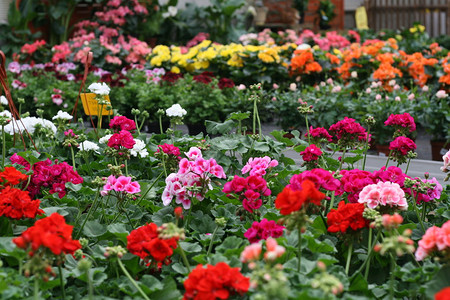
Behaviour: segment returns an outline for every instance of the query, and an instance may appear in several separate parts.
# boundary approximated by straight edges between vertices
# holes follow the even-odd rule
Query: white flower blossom
[[[139,153],[139,155],[141,158],[145,158],[149,154],[146,148],[146,145],[144,141],[138,139],[134,139],[135,143],[133,147],[130,151],[130,154],[133,156],[137,157]]]
[[[109,135],[106,135],[103,137],[99,139],[99,143],[102,144],[107,144],[109,140],[112,136],[112,134],[107,134]]]
[[[98,145],[96,143],[88,141],[84,141],[78,145],[78,147],[80,151],[84,151],[88,152],[89,151],[93,151],[97,153],[99,153],[98,150],[100,149]]]
[[[66,112],[64,112],[61,110],[60,109],[56,115],[52,117],[52,120],[58,120],[56,119],[65,120],[69,120],[73,119],[73,116],[72,116]]]
[[[8,101],[5,96],[1,95],[0,97],[0,101],[1,105],[8,105]]]
[[[308,44],[305,43],[298,45],[296,49],[297,50],[307,50],[311,49],[311,46]]]
[[[88,88],[91,92],[96,94],[97,95],[109,95],[110,89],[106,84],[106,83],[102,82],[104,83],[92,83]]]
[[[42,127],[47,128],[53,131],[55,135],[57,130],[55,125],[50,121],[45,119],[34,117],[27,117],[10,123],[5,126],[5,132],[11,134],[9,135],[13,135],[14,133],[23,132],[25,131],[25,129],[31,134],[35,133],[36,125],[40,125]]]
[[[6,117],[11,119],[12,118],[12,114],[7,110],[3,110],[5,111],[0,112],[0,116]]]
[[[188,112],[184,109],[178,104],[175,104],[166,110],[166,115],[169,117],[182,117],[186,115],[187,113]]]

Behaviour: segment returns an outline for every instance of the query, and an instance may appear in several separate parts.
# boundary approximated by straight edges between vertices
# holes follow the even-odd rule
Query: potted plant
[[[420,117],[420,121],[425,129],[432,137],[430,141],[432,150],[432,159],[434,160],[441,161],[444,153],[450,149],[450,106],[447,94],[443,89],[431,96],[427,95],[421,98],[419,104],[416,108],[417,112]]]

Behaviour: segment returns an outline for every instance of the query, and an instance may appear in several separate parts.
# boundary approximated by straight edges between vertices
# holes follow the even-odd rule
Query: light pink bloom
[[[286,249],[282,246],[278,245],[278,244],[276,240],[272,238],[268,238],[266,241],[266,246],[267,250],[264,256],[266,260],[272,261],[280,257],[284,254],[285,250]]]
[[[240,258],[241,262],[246,263],[257,260],[259,259],[262,251],[262,245],[259,243],[254,243],[250,245],[245,247],[241,254]]]
[[[381,181],[376,184],[372,184],[365,186],[359,194],[359,198],[358,202],[366,204],[370,208],[374,209],[379,206],[384,206],[395,207],[403,210],[407,209],[408,205],[406,200],[404,191],[401,189],[399,184],[387,181],[382,183]]]
[[[444,165],[445,166],[441,167],[441,171],[446,172],[448,172],[450,169],[450,150],[445,154],[444,154],[442,158],[443,158]]]
[[[196,147],[191,147],[187,153],[184,154],[188,157],[188,158],[192,160],[198,158],[202,158],[202,153],[200,149]]]

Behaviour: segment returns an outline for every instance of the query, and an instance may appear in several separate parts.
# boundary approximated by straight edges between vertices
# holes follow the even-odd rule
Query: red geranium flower
[[[113,134],[108,141],[108,147],[119,149],[121,146],[128,149],[132,149],[136,142],[134,141],[133,137],[129,131],[123,130],[118,133]]]
[[[364,228],[368,226],[369,222],[363,216],[365,206],[361,203],[346,203],[342,200],[338,205],[338,209],[331,209],[327,216],[328,231],[333,233],[339,232],[346,233],[349,228],[355,231]]]
[[[218,83],[218,84],[219,89],[229,88],[233,88],[235,86],[235,82],[234,84],[233,80],[226,78],[221,78]]]
[[[54,212],[51,216],[38,220],[34,225],[23,232],[21,236],[13,239],[13,241],[19,248],[26,249],[30,247],[34,251],[35,251],[42,247],[49,249],[53,254],[58,255],[62,253],[67,254],[72,254],[77,250],[81,248],[81,246],[78,240],[73,240],[72,237],[73,226],[66,224],[64,217]]]
[[[312,203],[319,206],[322,199],[326,196],[316,188],[314,183],[308,180],[304,180],[301,184],[302,190],[294,190],[286,186],[281,193],[277,197],[275,201],[275,208],[280,209],[280,213],[284,215],[288,215],[295,211],[300,210],[303,206],[307,204]]]
[[[4,171],[0,173],[0,183],[4,185],[5,186],[12,185],[16,185],[23,181],[27,179],[27,175],[24,174],[17,170],[13,167],[5,167]]]
[[[238,294],[241,296],[248,291],[250,284],[250,280],[241,274],[238,268],[232,268],[224,262],[219,262],[216,266],[208,265],[205,268],[200,264],[190,273],[184,284],[186,291],[182,300],[201,299],[206,299],[210,300],[221,299],[227,299],[234,294]]]
[[[177,239],[174,238],[164,239],[159,238],[158,233],[158,227],[155,223],[151,223],[140,227],[134,230],[128,235],[127,240],[128,241],[127,246],[128,250],[133,254],[138,256],[144,260],[152,260],[157,263],[167,262],[167,259],[173,254],[173,250],[177,248]]]
[[[434,299],[437,300],[446,300],[450,299],[450,287],[445,287],[447,288],[444,288],[437,293],[435,295]]]
[[[4,216],[13,219],[31,218],[35,218],[37,214],[41,215],[41,214],[45,213],[39,208],[40,200],[32,200],[30,197],[29,192],[18,189],[12,188],[9,186],[4,189],[0,191],[0,216]]]

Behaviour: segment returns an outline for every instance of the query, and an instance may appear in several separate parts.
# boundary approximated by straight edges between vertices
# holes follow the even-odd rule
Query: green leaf
[[[87,221],[83,229],[83,233],[88,237],[98,237],[106,233],[107,231],[107,227],[102,224],[101,224],[96,220],[90,220],[92,221]]]
[[[176,272],[180,274],[183,274],[184,275],[189,273],[189,270],[184,266],[178,262],[172,265],[172,269]]]
[[[349,291],[356,291],[367,292],[368,290],[368,284],[364,277],[360,274],[362,273],[358,273],[352,278],[350,288],[349,286]]]
[[[179,244],[184,251],[188,253],[196,253],[201,252],[202,248],[198,243],[180,242],[179,243]]]
[[[212,121],[206,120],[206,129],[208,133],[213,134],[225,134],[229,133],[232,129],[236,127],[236,123],[232,120],[228,120],[223,123],[214,122]]]
[[[448,265],[444,265],[435,275],[431,281],[426,284],[426,294],[428,298],[433,299],[435,294],[441,290],[442,289],[449,286],[450,280],[450,266]]]
[[[163,288],[159,291],[155,292],[150,295],[150,299],[156,299],[173,300],[177,300],[181,298],[181,293],[177,290],[177,286],[174,280],[170,277],[165,277],[162,283],[163,284]]]
[[[156,278],[154,276],[148,275],[143,275],[139,282],[140,285],[143,290],[148,294],[152,292],[159,291],[163,289],[164,287],[162,283]]]

